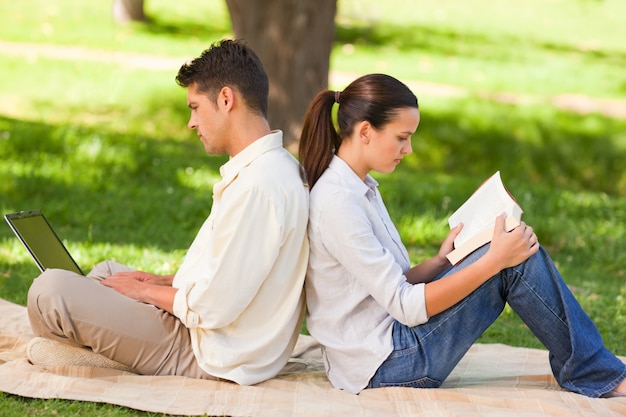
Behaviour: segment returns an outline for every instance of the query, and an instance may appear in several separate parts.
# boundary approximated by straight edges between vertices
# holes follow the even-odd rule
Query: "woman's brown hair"
[[[299,159],[304,168],[311,189],[329,165],[335,153],[339,148],[343,139],[350,136],[355,125],[362,121],[368,121],[375,129],[382,129],[397,113],[398,109],[410,107],[418,108],[418,102],[416,97],[406,85],[393,77],[383,74],[369,74],[356,79],[341,92],[326,90],[317,94],[310,104],[305,115],[299,146]],[[332,115],[332,111],[334,103],[338,103],[337,116],[337,130]]]

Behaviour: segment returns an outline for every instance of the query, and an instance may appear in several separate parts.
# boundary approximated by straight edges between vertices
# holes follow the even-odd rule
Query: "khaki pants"
[[[128,271],[133,269],[111,261],[106,261],[97,265],[86,277],[65,270],[48,269],[35,279],[29,291],[27,308],[32,329],[36,335],[63,342],[74,346],[89,347],[95,352],[132,368],[139,374],[150,375],[178,375],[206,379],[216,379],[200,369],[193,353],[189,331],[176,317],[154,306],[138,302],[100,284],[100,280],[117,272]]]

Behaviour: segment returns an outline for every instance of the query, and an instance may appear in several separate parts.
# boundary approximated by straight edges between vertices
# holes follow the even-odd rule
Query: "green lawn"
[[[626,100],[626,31],[619,16],[626,16],[626,4],[618,0],[530,0],[519,6],[505,0],[437,1],[390,0],[385,2],[340,0],[336,43],[331,60],[332,71],[356,75],[373,71],[386,72],[414,84],[420,101],[422,121],[413,141],[413,154],[391,175],[377,175],[384,197],[415,262],[433,255],[447,232],[446,218],[487,177],[499,169],[505,182],[525,210],[524,219],[532,224],[584,308],[597,324],[609,348],[621,355],[626,354],[626,120],[596,112],[575,112],[551,105],[555,96],[574,95],[587,104],[599,99]],[[145,270],[163,273],[174,272],[211,205],[211,188],[226,157],[206,156],[194,133],[185,128],[188,116],[184,91],[173,82],[179,65],[231,31],[224,2],[151,0],[146,3],[151,22],[119,27],[110,22],[110,2],[24,0],[0,3],[0,210],[4,213],[40,207],[84,268],[104,258],[115,259]],[[23,304],[36,269],[8,227],[0,227],[0,297]],[[0,393],[2,415],[96,415],[119,416],[154,415],[107,405],[25,399]],[[479,341],[541,347],[512,311],[508,310]],[[79,59],[66,52],[83,51]],[[460,95],[447,95],[445,91],[463,91]]]

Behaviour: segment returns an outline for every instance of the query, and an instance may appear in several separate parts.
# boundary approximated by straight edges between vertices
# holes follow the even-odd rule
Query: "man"
[[[197,378],[230,380],[240,384],[254,384],[275,376],[286,363],[297,340],[304,309],[303,284],[308,258],[307,222],[308,218],[308,192],[298,161],[282,147],[282,132],[270,130],[267,119],[268,79],[261,63],[255,53],[240,41],[224,39],[181,67],[176,79],[179,85],[188,88],[187,101],[191,114],[188,126],[196,131],[208,154],[229,154],[230,160],[220,168],[222,180],[214,186],[211,212],[188,251],[176,275],[163,276],[137,271],[110,261],[98,264],[87,278],[62,270],[47,270],[33,282],[28,297],[28,311],[33,330],[39,337],[28,348],[29,358],[36,364],[42,351],[55,346],[67,349],[67,345],[99,354],[140,374],[161,375],[183,375]]]

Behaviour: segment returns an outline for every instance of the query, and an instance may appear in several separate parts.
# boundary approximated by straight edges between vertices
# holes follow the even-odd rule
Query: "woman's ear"
[[[371,124],[367,121],[361,121],[357,126],[356,132],[357,131],[359,136],[359,140],[364,144],[369,144],[370,140],[370,136],[372,128]]]

